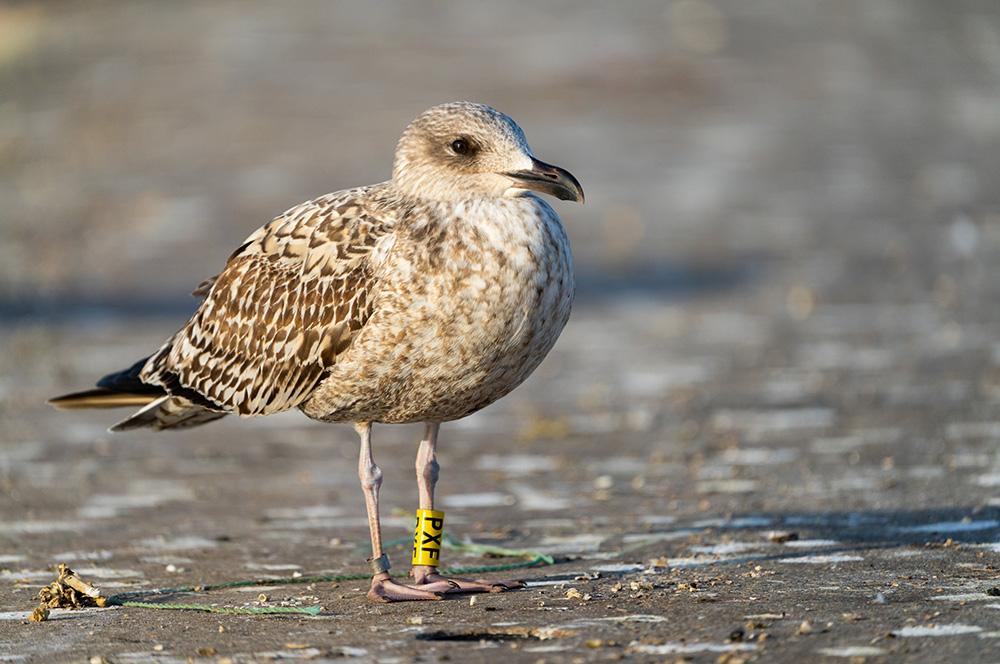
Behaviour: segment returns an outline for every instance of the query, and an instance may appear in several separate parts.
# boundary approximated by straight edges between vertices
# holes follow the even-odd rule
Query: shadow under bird
[[[200,284],[193,294],[204,300],[189,321],[148,358],[98,381],[98,388],[50,400],[58,408],[141,407],[110,430],[183,428],[203,424],[230,414],[260,416],[297,408],[310,418],[326,422],[352,422],[361,438],[359,473],[366,503],[372,543],[370,599],[380,601],[439,599],[449,592],[498,592],[521,583],[445,578],[434,564],[413,564],[411,586],[393,580],[382,544],[378,500],[382,474],[372,457],[372,423],[426,423],[415,461],[420,510],[434,510],[434,491],[439,469],[435,454],[440,423],[462,418],[505,396],[531,374],[555,343],[570,314],[574,285],[570,244],[557,214],[535,192],[583,203],[583,188],[568,171],[535,159],[519,126],[504,114],[481,104],[458,102],[433,107],[416,118],[399,138],[390,181],[329,194],[292,208],[255,232],[233,252],[220,274]]]

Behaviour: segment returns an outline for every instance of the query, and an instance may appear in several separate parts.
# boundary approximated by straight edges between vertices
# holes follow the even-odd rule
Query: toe
[[[373,579],[371,587],[367,594],[369,600],[381,603],[386,603],[400,601],[435,601],[445,598],[445,589],[427,586],[419,587],[410,586],[399,583],[391,579]]]

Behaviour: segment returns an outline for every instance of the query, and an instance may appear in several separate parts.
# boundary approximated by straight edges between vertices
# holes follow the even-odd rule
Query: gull
[[[570,245],[557,214],[537,193],[583,203],[583,188],[571,173],[534,157],[520,127],[503,113],[482,104],[455,102],[432,107],[414,119],[398,141],[390,181],[329,194],[291,208],[249,236],[231,255],[220,274],[201,283],[193,293],[204,301],[186,324],[150,356],[97,382],[98,388],[50,399],[59,408],[141,407],[110,430],[117,432],[139,428],[176,429],[204,424],[227,415],[261,416],[296,408],[315,421],[353,423],[361,439],[359,466],[372,543],[370,599],[374,601],[432,600],[451,592],[498,592],[523,583],[444,578],[432,564],[414,564],[411,585],[393,579],[382,543],[378,498],[383,475],[372,456],[372,423],[425,423],[415,462],[420,510],[432,510],[439,471],[436,449],[440,424],[468,416],[508,394],[534,371],[556,342],[569,317],[575,290]]]

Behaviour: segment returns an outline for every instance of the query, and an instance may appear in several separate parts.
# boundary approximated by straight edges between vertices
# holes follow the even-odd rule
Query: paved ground
[[[419,10],[374,3],[18,3],[0,12],[0,662],[249,662],[277,660],[588,662],[914,662],[995,661],[1000,628],[1000,407],[1000,193],[1000,15],[990,3],[680,1],[671,3],[435,4]],[[521,592],[381,607],[365,602],[363,581],[321,582],[176,594],[169,600],[233,607],[322,606],[319,616],[242,616],[129,608],[56,611],[48,623],[28,623],[35,596],[63,562],[109,593],[265,578],[362,573],[367,539],[353,431],[288,414],[257,421],[228,421],[177,435],[104,433],[119,413],[55,413],[42,402],[150,352],[195,304],[182,295],[219,266],[234,245],[271,216],[309,196],[386,177],[395,139],[411,117],[430,105],[458,97],[494,104],[520,122],[539,157],[570,168],[587,189],[587,206],[558,205],[576,249],[580,286],[573,319],[551,357],[521,389],[488,410],[442,429],[440,494],[455,538],[551,554],[557,564],[511,572],[530,582]],[[415,494],[412,467],[419,427],[380,427],[375,432],[390,538],[408,539]],[[509,561],[446,550],[446,565],[468,567]],[[397,570],[406,569],[406,545],[390,550]]]

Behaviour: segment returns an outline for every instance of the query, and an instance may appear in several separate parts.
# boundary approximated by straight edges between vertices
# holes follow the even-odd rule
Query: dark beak
[[[532,169],[507,172],[504,174],[514,180],[515,187],[522,188],[552,195],[561,200],[584,202],[584,193],[580,184],[572,174],[561,168],[540,161],[532,157]]]

